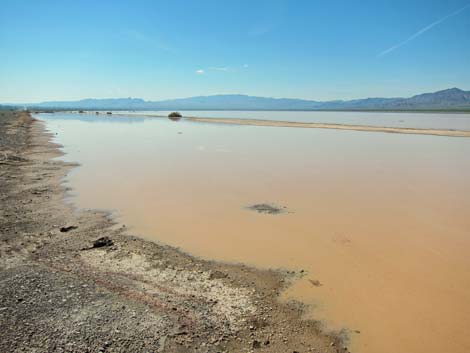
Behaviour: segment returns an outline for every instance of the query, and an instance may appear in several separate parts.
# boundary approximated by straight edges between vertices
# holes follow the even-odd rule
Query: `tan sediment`
[[[456,130],[426,129],[409,128],[389,127],[368,126],[339,124],[313,123],[300,122],[278,121],[261,120],[253,119],[242,119],[220,118],[207,118],[189,117],[185,119],[196,122],[224,124],[246,125],[255,126],[278,127],[305,128],[330,129],[360,131],[394,133],[432,135],[454,137],[470,137],[470,131]]]

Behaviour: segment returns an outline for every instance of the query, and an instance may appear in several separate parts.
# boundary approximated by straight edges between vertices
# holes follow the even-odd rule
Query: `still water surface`
[[[224,118],[243,119],[253,119],[277,121],[305,122],[371,126],[434,129],[445,129],[466,130],[470,131],[470,114],[466,113],[414,113],[380,112],[338,112],[332,111],[328,112],[324,111],[181,111],[183,116],[192,117]],[[150,114],[167,116],[171,111],[136,111],[125,113],[130,115],[145,114]]]
[[[324,320],[329,328],[350,330],[352,352],[373,353],[468,352],[470,348],[470,205],[470,139],[429,136],[313,129],[201,124],[182,121],[133,117],[109,117],[63,114],[41,114],[40,118],[55,135],[55,141],[63,145],[67,160],[82,163],[68,175],[67,183],[75,190],[74,202],[81,208],[97,208],[113,210],[120,221],[145,238],[173,245],[204,258],[247,263],[268,268],[304,269],[308,274],[288,290],[285,297],[299,299],[312,305],[310,316]],[[259,202],[270,202],[287,207],[292,213],[273,216],[254,213],[244,207]],[[321,282],[321,286],[313,286],[309,279]]]

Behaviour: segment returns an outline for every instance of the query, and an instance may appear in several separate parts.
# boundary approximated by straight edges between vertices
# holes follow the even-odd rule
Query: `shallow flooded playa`
[[[470,113],[463,113],[435,112],[434,113],[418,112],[407,113],[399,112],[376,112],[372,111],[366,112],[344,111],[240,111],[218,110],[205,111],[197,110],[182,110],[181,112],[185,117],[238,119],[245,120],[255,119],[259,120],[310,123],[341,124],[350,125],[406,128],[460,130],[470,131]],[[130,111],[124,112],[116,111],[117,114],[140,115],[151,115],[166,116],[172,111]]]
[[[121,222],[146,238],[176,246],[201,257],[225,261],[242,262],[269,268],[287,268],[298,271],[304,270],[305,276],[291,287],[285,295],[312,305],[309,315],[333,329],[348,329],[352,352],[374,353],[405,352],[467,352],[470,348],[470,338],[467,333],[470,322],[470,139],[444,137],[314,129],[206,124],[162,119],[61,114],[41,114],[40,118],[55,135],[55,141],[64,146],[64,159],[82,164],[70,173],[67,182],[74,190],[73,201],[79,208],[96,208],[112,210]],[[276,215],[255,212],[247,208],[261,202],[285,208],[286,212]],[[459,120],[451,126],[467,126],[468,121]],[[406,112],[398,120],[409,121]]]

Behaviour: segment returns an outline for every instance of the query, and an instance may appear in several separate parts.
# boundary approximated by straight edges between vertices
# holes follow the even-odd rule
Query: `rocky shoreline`
[[[54,159],[62,154],[42,123],[34,119],[26,112],[0,111],[0,352],[280,352],[348,352],[337,335],[323,333],[319,323],[302,319],[303,307],[297,303],[280,303],[279,294],[299,273],[260,270],[241,265],[219,263],[198,259],[173,248],[140,239],[118,224],[105,212],[94,210],[77,210],[64,200],[66,190],[62,182],[68,171],[76,166]]]

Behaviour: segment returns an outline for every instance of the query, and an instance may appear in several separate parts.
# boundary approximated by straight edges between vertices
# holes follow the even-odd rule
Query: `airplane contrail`
[[[389,53],[402,46],[415,39],[421,35],[435,26],[445,21],[450,18],[459,14],[463,11],[470,6],[470,3],[469,3],[457,10],[428,25],[418,31],[408,38],[401,42],[383,51],[377,55],[377,57],[381,57]]]

